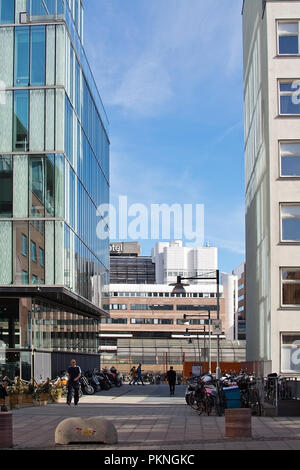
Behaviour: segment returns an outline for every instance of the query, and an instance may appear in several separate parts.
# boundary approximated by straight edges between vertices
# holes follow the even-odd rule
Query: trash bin
[[[226,408],[228,409],[241,408],[241,392],[238,386],[234,386],[232,387],[227,387],[229,388],[224,387],[223,389],[226,399]]]

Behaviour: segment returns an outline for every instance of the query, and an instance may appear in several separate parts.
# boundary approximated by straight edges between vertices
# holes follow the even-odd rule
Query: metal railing
[[[269,376],[270,377],[263,378],[264,389],[263,397],[264,401],[278,408],[278,403],[282,400],[300,400],[300,380],[296,377]]]

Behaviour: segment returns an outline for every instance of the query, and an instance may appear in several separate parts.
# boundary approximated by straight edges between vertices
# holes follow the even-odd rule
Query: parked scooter
[[[119,373],[115,367],[111,367],[110,372],[111,377],[112,377],[113,382],[117,388],[122,386],[122,381]]]

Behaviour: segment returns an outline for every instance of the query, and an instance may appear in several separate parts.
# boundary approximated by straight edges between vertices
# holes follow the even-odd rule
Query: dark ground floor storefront
[[[56,377],[69,366],[71,358],[75,358],[83,370],[99,368],[99,338],[98,334],[99,324],[99,319],[78,310],[68,308],[64,305],[36,297],[0,297],[0,377],[7,376],[13,379],[16,375],[25,380],[30,380],[33,375],[38,381]]]

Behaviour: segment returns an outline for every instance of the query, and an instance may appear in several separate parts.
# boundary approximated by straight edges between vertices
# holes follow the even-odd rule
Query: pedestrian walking
[[[75,359],[71,359],[71,364],[67,371],[68,380],[67,389],[68,390],[67,397],[67,405],[71,405],[73,393],[74,390],[74,402],[75,406],[77,406],[79,401],[79,391],[80,385],[79,380],[81,376],[81,370],[79,366],[77,366],[76,361]]]
[[[135,366],[133,366],[130,371],[130,375],[131,379],[129,383],[129,385],[131,385],[135,383],[137,376],[137,371]]]
[[[170,395],[174,395],[175,391],[176,379],[176,373],[173,368],[173,366],[171,366],[169,371],[167,373],[167,378],[169,385],[170,391]]]
[[[139,386],[139,382],[140,380],[143,386],[145,385],[143,381],[142,374],[142,364],[140,363],[137,369],[137,375],[136,379],[134,383],[137,383]]]

